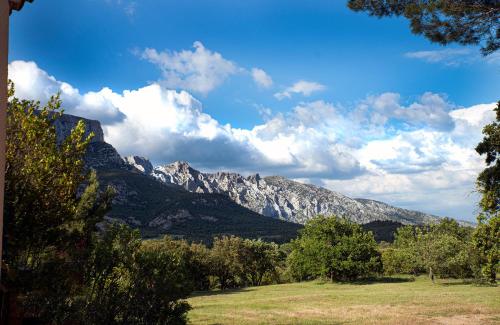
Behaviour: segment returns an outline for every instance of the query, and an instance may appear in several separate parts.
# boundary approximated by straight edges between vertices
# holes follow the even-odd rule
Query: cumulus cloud
[[[122,155],[136,154],[150,157],[156,165],[186,159],[199,169],[209,171],[228,170],[246,173],[260,172],[265,175],[277,174],[318,184],[351,196],[376,199],[399,206],[455,217],[469,217],[472,221],[477,197],[473,192],[475,178],[484,165],[482,158],[473,149],[482,137],[481,131],[484,125],[494,120],[493,104],[482,104],[466,108],[453,105],[441,95],[426,92],[412,103],[403,104],[399,94],[387,93],[368,97],[348,109],[323,101],[303,102],[284,113],[274,113],[268,108],[261,108],[265,121],[250,128],[237,128],[229,124],[222,124],[203,110],[202,104],[188,92],[172,90],[159,83],[118,93],[108,88],[82,94],[74,87],[56,79],[37,67],[33,62],[16,61],[9,65],[9,75],[17,84],[17,96],[45,101],[54,92],[61,91],[65,106],[73,114],[100,119],[103,125],[106,140],[115,146]]]
[[[454,126],[454,122],[449,112],[455,107],[448,102],[445,97],[429,92],[425,93],[416,101],[407,106],[402,106],[400,95],[396,93],[386,93],[375,96],[370,96],[361,103],[355,112],[358,118],[362,117],[369,120],[369,123],[373,126],[384,126],[390,122],[397,121],[405,123],[400,127],[411,128],[431,128],[439,130],[451,130]]]
[[[205,48],[201,42],[195,42],[193,45],[194,50],[184,50],[180,52],[175,52],[167,51],[159,52],[155,49],[147,48],[142,52],[141,57],[156,65],[162,71],[162,78],[159,83],[168,88],[192,91],[203,95],[207,94],[219,86],[230,76],[240,71],[236,64],[226,59],[220,54]]]
[[[312,82],[301,80],[293,85],[287,88],[283,92],[279,92],[274,95],[278,100],[282,100],[286,98],[291,98],[293,94],[300,94],[307,97],[311,95],[316,92],[322,91],[327,88],[323,85],[316,82]]]
[[[352,154],[368,170],[365,174],[350,180],[324,180],[324,185],[331,189],[341,191],[356,197],[368,197],[414,209],[439,214],[447,210],[447,216],[473,219],[476,210],[477,195],[474,191],[475,178],[484,167],[483,159],[475,152],[474,147],[480,140],[482,127],[494,120],[493,103],[451,110],[449,114],[454,126],[450,131],[428,129],[400,130],[392,136],[386,136],[382,139],[368,141]]]
[[[268,88],[272,87],[273,83],[273,81],[271,77],[263,70],[258,68],[253,68],[251,71],[252,77],[255,83],[260,87],[264,88]]]
[[[335,138],[320,131],[333,122],[325,117],[318,126],[318,115],[325,116],[334,111],[333,107],[325,103],[316,103],[303,107],[298,107],[288,114],[279,114],[261,125],[248,129],[235,128],[228,124],[222,125],[210,116],[202,112],[201,104],[186,92],[178,92],[165,89],[157,83],[134,91],[127,91],[115,97],[113,101],[128,117],[122,123],[105,127],[106,140],[116,146],[122,154],[138,154],[150,157],[159,164],[178,160],[186,160],[198,166],[211,169],[229,168],[241,171],[273,174],[279,171],[289,176],[296,176],[346,178],[364,172],[359,164]]]
[[[123,120],[126,116],[109,100],[109,94],[113,92],[108,88],[104,88],[97,92],[90,92],[83,95],[75,88],[68,83],[57,80],[38,67],[36,63],[23,61],[13,61],[8,65],[9,73],[9,78],[14,82],[17,96],[25,99],[40,100],[42,104],[46,103],[52,95],[60,93],[64,108],[66,113],[82,116],[92,119],[96,119],[106,124],[113,124]]]

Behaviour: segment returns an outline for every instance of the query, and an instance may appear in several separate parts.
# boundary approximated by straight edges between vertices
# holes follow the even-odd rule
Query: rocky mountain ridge
[[[193,168],[186,162],[177,162],[167,165],[154,167],[150,175],[165,183],[179,185],[191,192],[198,193],[217,193],[226,195],[235,202],[253,211],[266,216],[302,224],[317,215],[335,215],[348,218],[357,223],[363,224],[375,221],[393,221],[405,224],[421,224],[436,221],[438,217],[420,212],[397,208],[381,202],[364,199],[353,199],[342,194],[309,184],[303,184],[278,176],[262,177],[258,174],[245,177],[239,174],[222,172],[214,173],[203,173]]]
[[[190,241],[210,243],[215,236],[233,235],[245,238],[259,238],[280,243],[287,242],[296,237],[301,225],[263,216],[235,203],[225,195],[192,193],[175,184],[160,182],[149,174],[154,168],[148,160],[137,156],[122,158],[113,146],[105,142],[102,130],[99,122],[64,114],[55,124],[58,139],[62,140],[68,136],[78,121],[83,120],[86,125],[86,133],[94,132],[94,136],[87,150],[85,157],[85,167],[96,170],[101,187],[112,186],[115,191],[112,207],[106,216],[107,222],[120,222],[139,229],[143,238],[157,238],[166,234],[178,238],[186,239]]]
[[[215,173],[203,173],[193,168],[186,162],[175,162],[171,164],[155,167],[146,157],[132,156],[122,158],[113,146],[105,142],[102,130],[99,122],[83,119],[87,126],[87,132],[93,132],[95,136],[90,145],[86,157],[86,165],[97,170],[122,170],[138,173],[161,184],[199,194],[221,194],[241,206],[261,215],[296,223],[302,224],[317,215],[335,215],[345,217],[357,223],[364,224],[375,221],[392,221],[404,224],[421,224],[436,221],[438,217],[423,213],[394,207],[381,202],[364,199],[354,199],[337,192],[332,191],[312,185],[299,183],[279,176],[262,177],[258,174],[246,177],[236,173],[221,172]],[[61,120],[55,123],[59,138],[64,138],[81,118],[65,114]]]

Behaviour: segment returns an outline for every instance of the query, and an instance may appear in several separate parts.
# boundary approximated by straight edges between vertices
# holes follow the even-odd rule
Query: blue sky
[[[62,90],[66,82],[79,96],[66,95],[70,112],[103,121],[107,139],[123,154],[137,153],[148,156],[157,164],[185,158],[201,169],[212,170],[223,168],[246,173],[280,174],[327,187],[350,195],[378,199],[405,207],[468,219],[474,218],[476,197],[472,193],[474,176],[481,166],[470,150],[480,135],[480,129],[491,117],[491,104],[497,100],[500,88],[500,57],[496,54],[482,59],[477,48],[454,45],[442,47],[410,33],[407,21],[400,19],[378,19],[349,11],[343,1],[252,0],[242,1],[73,0],[69,1],[43,0],[29,4],[11,19],[10,52],[11,70],[33,82],[32,87],[20,90],[25,96],[42,99],[48,90]],[[465,175],[459,183],[445,180],[458,171]],[[122,133],[136,127],[134,142]],[[125,123],[134,116],[134,125]],[[445,202],[435,199],[440,194]],[[457,154],[464,159],[457,163]]]

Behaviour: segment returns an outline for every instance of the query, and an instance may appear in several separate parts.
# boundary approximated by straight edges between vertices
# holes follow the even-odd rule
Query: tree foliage
[[[490,124],[486,125],[483,130],[484,137],[482,141],[477,145],[476,150],[478,154],[486,156],[485,160],[487,167],[479,174],[477,181],[477,187],[482,196],[480,203],[480,205],[484,212],[492,214],[498,213],[500,206],[500,100],[495,108],[496,120]]]
[[[382,252],[382,258],[385,274],[411,274],[416,275],[427,272],[443,277],[462,278],[470,277],[475,275],[477,267],[477,263],[475,257],[476,253],[471,244],[472,229],[469,227],[461,227],[456,220],[444,218],[438,223],[420,227],[412,226],[406,226],[399,229],[396,234],[394,244]]]
[[[474,44],[481,44],[481,50],[484,55],[491,54],[500,48],[500,3],[496,0],[348,0],[348,7],[355,11],[367,11],[370,15],[379,17],[396,16],[402,16],[410,21],[411,31],[416,34],[421,34],[433,42],[445,45],[454,42],[465,45]]]
[[[96,173],[85,169],[84,156],[92,134],[85,136],[85,124],[81,120],[66,139],[58,143],[54,123],[62,114],[61,103],[58,96],[53,96],[43,108],[39,102],[20,100],[14,97],[14,86],[10,83],[8,112],[4,245],[2,285],[8,290],[8,305],[16,307],[17,313],[8,313],[7,323],[21,321],[15,317],[36,319],[37,323],[58,324],[184,324],[189,306],[184,300],[193,288],[191,277],[194,272],[187,267],[190,261],[179,247],[181,243],[173,245],[168,241],[142,243],[139,233],[119,225],[112,225],[103,233],[99,233],[97,226],[109,210],[113,194],[111,189],[101,190]]]
[[[280,261],[280,253],[278,245],[274,243],[268,243],[261,240],[254,240],[246,239],[243,243],[243,258],[244,272],[249,283],[254,286],[259,286],[262,284],[263,280],[266,275],[275,275],[276,269]]]
[[[53,96],[43,108],[39,102],[23,100],[14,97],[14,85],[9,83],[9,101],[7,115],[7,134],[4,227],[4,252],[3,256],[4,274],[2,282],[9,292],[9,299],[22,307],[29,313],[50,319],[64,319],[70,312],[73,302],[71,298],[78,289],[81,276],[80,264],[87,258],[91,244],[91,235],[97,222],[101,220],[109,208],[112,194],[110,190],[101,194],[95,173],[84,173],[83,157],[92,134],[85,136],[85,125],[80,121],[63,143],[57,143],[56,132],[53,123],[62,113],[58,96]]]
[[[293,242],[293,250],[288,259],[292,274],[299,280],[318,277],[327,277],[333,280],[350,280],[375,274],[381,270],[380,256],[372,233],[364,231],[360,226],[345,219],[319,216],[309,221],[306,225],[298,239]]]
[[[496,116],[496,120],[490,124],[486,125],[483,130],[484,137],[475,150],[481,155],[486,155],[485,161],[487,166],[479,175],[477,181],[477,186],[478,190],[482,195],[480,206],[483,211],[478,217],[478,225],[474,234],[474,243],[481,255],[484,276],[492,283],[496,282],[496,272],[500,263],[500,100],[495,108]]]
[[[81,304],[81,322],[87,324],[184,324],[186,320],[186,313],[190,307],[184,300],[192,292],[191,276],[186,265],[187,260],[178,245],[169,240],[142,242],[139,232],[131,229],[124,225],[115,224],[109,226],[102,236],[95,238],[96,242],[92,255],[87,264],[85,288]]]

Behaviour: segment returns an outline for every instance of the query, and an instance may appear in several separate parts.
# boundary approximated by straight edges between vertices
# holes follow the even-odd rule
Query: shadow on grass
[[[414,282],[416,278],[410,277],[376,277],[372,278],[368,278],[353,280],[343,280],[345,281],[339,280],[332,282],[336,284],[357,285],[368,285],[372,284],[395,283],[399,283]],[[324,284],[333,283],[328,280],[318,281],[318,285]]]
[[[243,288],[238,288],[232,289],[220,290],[200,291],[196,291],[191,294],[190,297],[203,297],[208,296],[225,295],[236,294],[246,292],[254,291],[256,289],[253,287],[247,287]]]
[[[439,285],[444,286],[454,286],[467,285],[471,285],[481,287],[496,287],[499,285],[495,284],[492,284],[487,282],[481,281],[474,279],[468,279],[458,280],[452,279],[454,280],[446,279],[441,279],[438,283]]]

